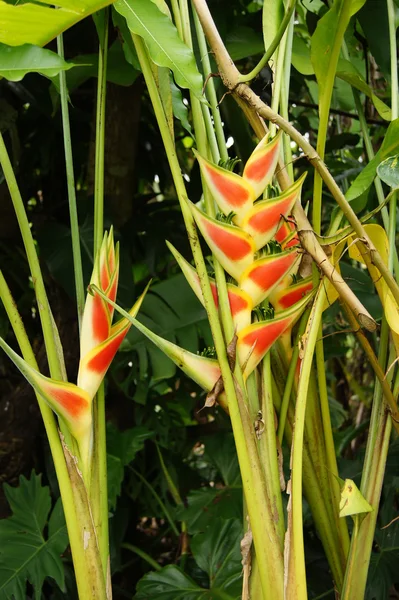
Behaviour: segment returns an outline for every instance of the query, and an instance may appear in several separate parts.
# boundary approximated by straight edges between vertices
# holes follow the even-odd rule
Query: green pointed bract
[[[188,376],[206,391],[211,391],[221,374],[219,364],[217,360],[194,354],[159,336],[150,330],[140,322],[135,319],[130,320],[136,328],[159,348],[165,354]]]
[[[167,246],[173,255],[176,261],[180,267],[185,277],[191,288],[195,294],[202,304],[204,304],[202,292],[199,277],[195,269],[177,250],[170,242],[166,241]]]
[[[90,430],[92,418],[91,413],[91,400],[88,393],[71,383],[53,380],[43,375],[27,363],[16,353],[12,349],[1,337],[0,339],[0,346],[6,353],[23,375],[36,391],[47,403],[57,415],[65,420],[72,435],[78,440],[80,440],[87,435]]]

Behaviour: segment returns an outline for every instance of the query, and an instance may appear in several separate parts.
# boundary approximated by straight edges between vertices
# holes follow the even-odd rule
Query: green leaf
[[[205,449],[205,454],[216,467],[221,475],[226,486],[230,486],[241,485],[241,479],[234,439],[233,433],[219,433],[213,436],[208,436],[204,439]]]
[[[205,531],[207,527],[213,523],[215,518],[228,519],[240,519],[242,516],[242,487],[226,487],[221,489],[209,488],[202,488],[191,492],[188,496],[187,501],[188,505],[187,508],[178,508],[177,511],[178,518],[187,522],[188,532],[192,534]]]
[[[44,46],[61,33],[84,18],[110,4],[113,0],[57,0],[54,6],[45,6],[44,4],[51,5],[55,3],[46,0],[40,4],[28,2],[23,4],[12,5],[7,2],[0,0],[0,21],[2,25],[0,29],[0,43],[16,46],[27,44],[32,44]]]
[[[158,571],[149,573],[140,580],[137,586],[137,594],[134,596],[135,600],[171,600],[211,600],[212,596],[207,591],[200,587],[178,567],[174,565],[170,565]]]
[[[241,522],[236,519],[226,520],[216,519],[205,531],[194,536],[191,542],[191,549],[195,560],[200,568],[208,574],[211,590],[219,589],[229,592],[234,598],[239,597],[242,586],[241,576],[242,572],[240,542],[243,534]]]
[[[382,118],[388,121],[391,121],[392,115],[390,107],[385,104],[381,99],[377,97],[353,64],[349,61],[341,58],[338,63],[336,76],[345,81],[355,88],[362,92],[371,99],[376,109]]]
[[[397,189],[399,186],[399,154],[388,158],[381,162],[377,169],[377,173],[381,180],[392,188]]]
[[[32,472],[30,480],[20,476],[20,485],[17,489],[4,484],[5,494],[13,514],[10,518],[0,520],[0,600],[26,600],[26,581],[30,582],[34,588],[36,597],[40,599],[43,583],[46,577],[52,577],[61,589],[64,589],[64,570],[61,557],[68,544],[68,537],[63,513],[61,499],[56,504],[48,521],[51,504],[49,488],[41,486],[41,476]],[[43,531],[48,522],[48,533],[45,539]]]
[[[112,423],[107,423],[107,459],[108,481],[108,495],[110,510],[115,509],[117,498],[120,495],[121,487],[124,477],[124,467],[133,461],[137,453],[143,449],[145,441],[153,436],[153,432],[145,427],[138,426],[122,432],[117,429]]]
[[[391,122],[386,132],[385,137],[379,150],[375,156],[367,165],[354,181],[346,193],[346,197],[349,201],[357,197],[368,189],[371,185],[376,175],[377,168],[382,161],[395,154],[399,151],[399,119],[396,119]]]
[[[188,111],[187,106],[183,103],[183,99],[181,91],[178,86],[174,83],[172,76],[170,79],[170,85],[172,96],[172,104],[174,116],[178,119],[185,130],[192,136],[193,136],[191,125],[188,119]]]
[[[331,9],[319,20],[315,31],[311,39],[311,58],[319,88],[319,94],[320,104],[323,104],[324,96],[331,93],[332,80],[334,79],[338,60],[344,34],[349,24],[350,19],[362,6],[366,0],[334,0]]]
[[[314,70],[310,55],[310,49],[307,45],[304,39],[295,34],[293,39],[292,56],[292,64],[301,74],[306,75],[314,75]]]
[[[199,99],[203,100],[202,91],[202,78],[198,70],[193,53],[180,38],[176,28],[170,18],[160,11],[154,3],[147,0],[117,0],[114,5],[116,10],[126,18],[128,26],[131,32],[136,34],[143,38],[153,62],[160,67],[167,67],[172,70],[177,84],[182,87],[190,89]]]
[[[282,0],[264,0],[263,3],[262,24],[264,44],[265,51],[269,48],[277,33],[284,16],[284,4]],[[272,55],[275,56],[276,52]]]
[[[71,69],[76,64],[67,62],[56,53],[31,44],[26,44],[19,46],[10,46],[0,43],[0,76],[5,78],[10,81],[20,81],[27,73],[34,72],[39,73],[48,77],[53,77],[57,75],[62,71]]]

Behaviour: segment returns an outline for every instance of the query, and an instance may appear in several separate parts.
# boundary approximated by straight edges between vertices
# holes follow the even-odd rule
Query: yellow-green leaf
[[[341,498],[339,508],[339,516],[342,517],[350,516],[367,513],[373,510],[372,506],[367,502],[354,482],[350,479],[346,479],[343,489],[341,491]]]

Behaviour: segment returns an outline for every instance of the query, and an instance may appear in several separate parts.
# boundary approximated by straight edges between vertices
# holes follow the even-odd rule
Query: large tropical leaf
[[[67,62],[56,53],[30,44],[26,44],[19,46],[11,46],[0,43],[0,76],[12,81],[20,81],[28,72],[36,72],[49,77],[54,77],[59,74],[61,70],[69,70],[74,66],[74,62]]]
[[[227,600],[236,600],[241,597],[241,578],[242,568],[241,564],[240,541],[242,534],[242,525],[238,519],[224,520],[216,520],[205,531],[194,536],[191,543],[191,547],[194,558],[200,568],[209,576],[209,588],[201,587],[178,567],[171,565],[156,572],[149,573],[142,578],[137,587],[136,600],[141,600],[157,598],[165,600],[209,600],[220,598]]]
[[[160,67],[166,67],[172,70],[177,84],[194,92],[198,98],[202,98],[202,78],[198,70],[193,53],[189,47],[180,39],[176,28],[171,19],[158,8],[156,4],[148,0],[117,0],[114,6],[117,11],[126,18],[130,31],[142,37],[148,49],[152,61]]]
[[[53,2],[49,0],[42,0],[41,4],[30,2],[19,4],[13,4],[0,0],[0,42],[12,46],[18,46],[26,43],[44,46],[58,35],[82,19],[112,3],[112,0],[57,0]]]
[[[0,600],[26,600],[26,584],[28,580],[34,586],[36,598],[40,598],[43,584],[46,577],[51,577],[56,581],[60,588],[64,590],[64,570],[61,557],[68,544],[68,538],[61,500],[57,502],[49,518],[51,503],[49,488],[41,486],[41,476],[32,472],[31,479],[20,476],[20,486],[16,489],[5,484],[4,489],[13,514],[9,519],[0,520]],[[45,537],[43,530],[48,523],[48,530]]]

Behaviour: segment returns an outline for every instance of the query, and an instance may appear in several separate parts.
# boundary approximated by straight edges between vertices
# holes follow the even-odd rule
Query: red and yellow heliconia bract
[[[113,308],[96,293],[91,292],[87,296],[82,322],[80,341],[80,359],[77,385],[67,382],[54,380],[46,377],[30,366],[19,356],[0,338],[0,345],[19,369],[35,390],[67,424],[71,433],[76,439],[80,447],[87,453],[90,445],[92,418],[92,401],[117,351],[130,328],[131,324],[127,318],[123,318],[112,326]],[[111,301],[115,300],[117,291],[119,268],[119,246],[114,244],[112,229],[109,234],[105,233],[102,245],[96,259],[90,284],[100,288]],[[130,310],[131,317],[136,315],[144,298],[145,291]]]

